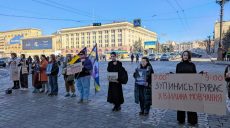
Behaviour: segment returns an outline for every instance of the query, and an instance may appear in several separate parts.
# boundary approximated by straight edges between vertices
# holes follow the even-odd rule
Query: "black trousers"
[[[230,82],[228,82],[227,85],[228,97],[230,100]]]
[[[187,112],[187,114],[188,123],[192,124],[193,125],[197,124],[198,123],[198,119],[197,114],[196,112]],[[181,122],[179,123],[184,123],[185,121],[185,114],[186,112],[184,111],[177,111],[177,121]]]
[[[20,80],[21,82],[20,83],[22,88],[28,88],[28,75],[26,74],[21,74],[20,76]]]
[[[14,81],[14,88],[20,88],[19,83],[19,81]]]
[[[139,87],[139,100],[140,104],[141,112],[148,113],[149,113],[150,107],[151,106],[147,104],[144,97],[145,97],[144,91],[144,87]]]

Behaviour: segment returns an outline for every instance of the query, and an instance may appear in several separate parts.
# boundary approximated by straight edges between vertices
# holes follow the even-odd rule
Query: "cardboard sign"
[[[82,67],[82,62],[80,62],[75,64],[69,65],[67,65],[67,75],[73,75],[82,71],[83,65]]]
[[[226,115],[226,102],[225,98],[226,84],[224,80],[224,76],[217,74],[152,74],[152,101],[153,107],[157,108],[168,109],[187,111],[207,113],[221,115]]]
[[[108,72],[107,75],[109,82],[117,82],[118,78],[118,72]]]

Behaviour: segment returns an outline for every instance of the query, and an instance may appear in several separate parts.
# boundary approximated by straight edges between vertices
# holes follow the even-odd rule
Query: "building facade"
[[[140,27],[134,27],[132,23],[126,22],[119,22],[121,23],[116,23],[106,24],[99,26],[90,26],[74,28],[70,28],[62,29],[57,32],[59,35],[61,39],[61,44],[62,54],[72,53],[73,54],[78,52],[85,47],[87,47],[89,51],[93,48],[93,47],[97,42],[98,50],[99,54],[103,54],[109,51],[118,50],[124,50],[128,52],[132,52],[132,47],[135,41],[141,40],[142,42],[142,47],[144,47],[144,42],[149,41],[156,41],[157,39],[157,34],[144,28]]]
[[[3,56],[9,56],[11,52],[20,53],[18,54],[22,53],[22,50],[21,39],[29,37],[36,37],[41,35],[42,34],[41,30],[33,28],[30,28],[26,29],[21,29],[6,31],[0,33],[0,52],[2,52]]]
[[[215,24],[214,33],[214,38],[217,39],[220,37],[220,22],[216,22]],[[230,21],[224,21],[223,23],[222,32],[223,36],[229,29],[230,31]]]

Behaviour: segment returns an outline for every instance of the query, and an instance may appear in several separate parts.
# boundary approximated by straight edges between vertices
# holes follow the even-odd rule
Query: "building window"
[[[118,42],[122,42],[122,39],[118,39]]]
[[[111,33],[115,33],[115,30],[111,30]]]
[[[105,34],[108,34],[110,32],[107,30],[105,30]]]
[[[122,32],[122,29],[118,29],[118,32]]]
[[[112,47],[115,47],[115,44],[111,44]]]
[[[102,34],[102,31],[99,31],[99,34]]]

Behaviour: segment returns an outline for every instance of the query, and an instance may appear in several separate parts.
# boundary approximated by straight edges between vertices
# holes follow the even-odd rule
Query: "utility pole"
[[[219,41],[218,56],[218,60],[222,59],[222,54],[221,50],[222,46],[222,33],[223,19],[224,5],[226,2],[230,1],[230,0],[216,0],[216,3],[220,5],[221,9],[220,10],[220,34]]]
[[[208,36],[208,46],[207,44],[208,48],[208,54],[212,53],[211,52],[210,47],[211,49],[211,36]]]

